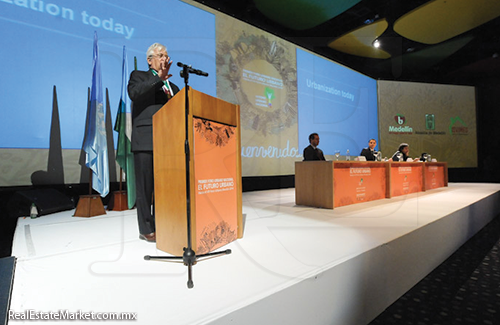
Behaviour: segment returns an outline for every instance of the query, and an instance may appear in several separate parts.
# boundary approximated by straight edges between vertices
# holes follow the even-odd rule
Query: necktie
[[[162,87],[163,90],[167,96],[168,99],[170,99],[173,95],[171,88],[167,80],[162,80],[162,81],[164,85]],[[151,72],[152,70],[153,75],[158,76],[158,73],[154,70],[152,68]]]

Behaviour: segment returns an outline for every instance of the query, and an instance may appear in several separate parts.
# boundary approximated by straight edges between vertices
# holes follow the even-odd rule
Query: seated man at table
[[[399,150],[395,152],[391,159],[392,159],[392,161],[396,162],[400,161],[398,157],[398,154],[401,154],[402,156],[401,160],[406,162],[409,158],[409,145],[406,143],[401,143],[398,149]],[[420,160],[417,158],[413,160],[412,161],[410,157],[410,161],[416,162]]]
[[[361,150],[360,156],[364,156],[365,157],[367,161],[375,161],[376,159],[375,154],[376,156],[376,151],[374,151],[374,147],[375,148],[377,143],[375,139],[370,139],[368,144],[368,148],[365,148]]]
[[[309,139],[310,145],[304,149],[303,153],[304,161],[323,160],[325,160],[322,150],[318,148],[317,147],[319,143],[319,136],[317,133],[313,133],[309,135]]]

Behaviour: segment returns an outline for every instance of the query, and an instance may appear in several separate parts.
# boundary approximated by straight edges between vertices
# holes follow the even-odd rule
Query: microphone
[[[208,73],[200,70],[193,69],[193,73],[197,75],[207,77],[208,75]]]
[[[196,74],[196,75],[208,77],[208,73],[201,70],[195,69],[190,65],[183,64],[182,62],[177,62],[177,66],[181,67],[186,69],[188,73]]]

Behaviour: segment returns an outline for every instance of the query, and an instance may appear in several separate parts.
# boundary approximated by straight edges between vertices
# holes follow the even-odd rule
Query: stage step
[[[6,325],[8,320],[8,311],[10,306],[10,302],[16,261],[16,257],[6,257],[4,258],[0,258],[0,320],[0,324]]]

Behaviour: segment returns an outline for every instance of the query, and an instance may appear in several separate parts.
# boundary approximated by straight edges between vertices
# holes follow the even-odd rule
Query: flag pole
[[[120,168],[120,175],[119,188],[120,193],[122,190],[123,172],[123,171],[121,167]]]
[[[97,185],[96,190],[103,196],[107,195],[109,191],[109,168],[107,152],[107,145],[105,141],[105,129],[101,129],[104,124],[104,114],[102,92],[102,87],[101,72],[99,58],[98,41],[97,32],[94,32],[92,71],[92,85],[90,95],[87,131],[84,143],[83,148],[86,153],[86,165],[89,169],[89,195],[81,195],[74,216],[77,217],[91,217],[106,214],[100,195],[92,195],[93,183],[93,177],[96,176]]]
[[[115,123],[114,129],[118,134],[118,140],[116,157],[116,161],[120,167],[119,190],[114,192],[108,205],[108,210],[120,211],[127,210],[133,207],[135,200],[135,173],[130,139],[131,123],[131,113],[128,109],[127,100],[127,82],[128,74],[126,49],[123,45],[122,83],[121,95]]]
[[[89,167],[89,193],[87,194],[92,195],[92,171]]]

